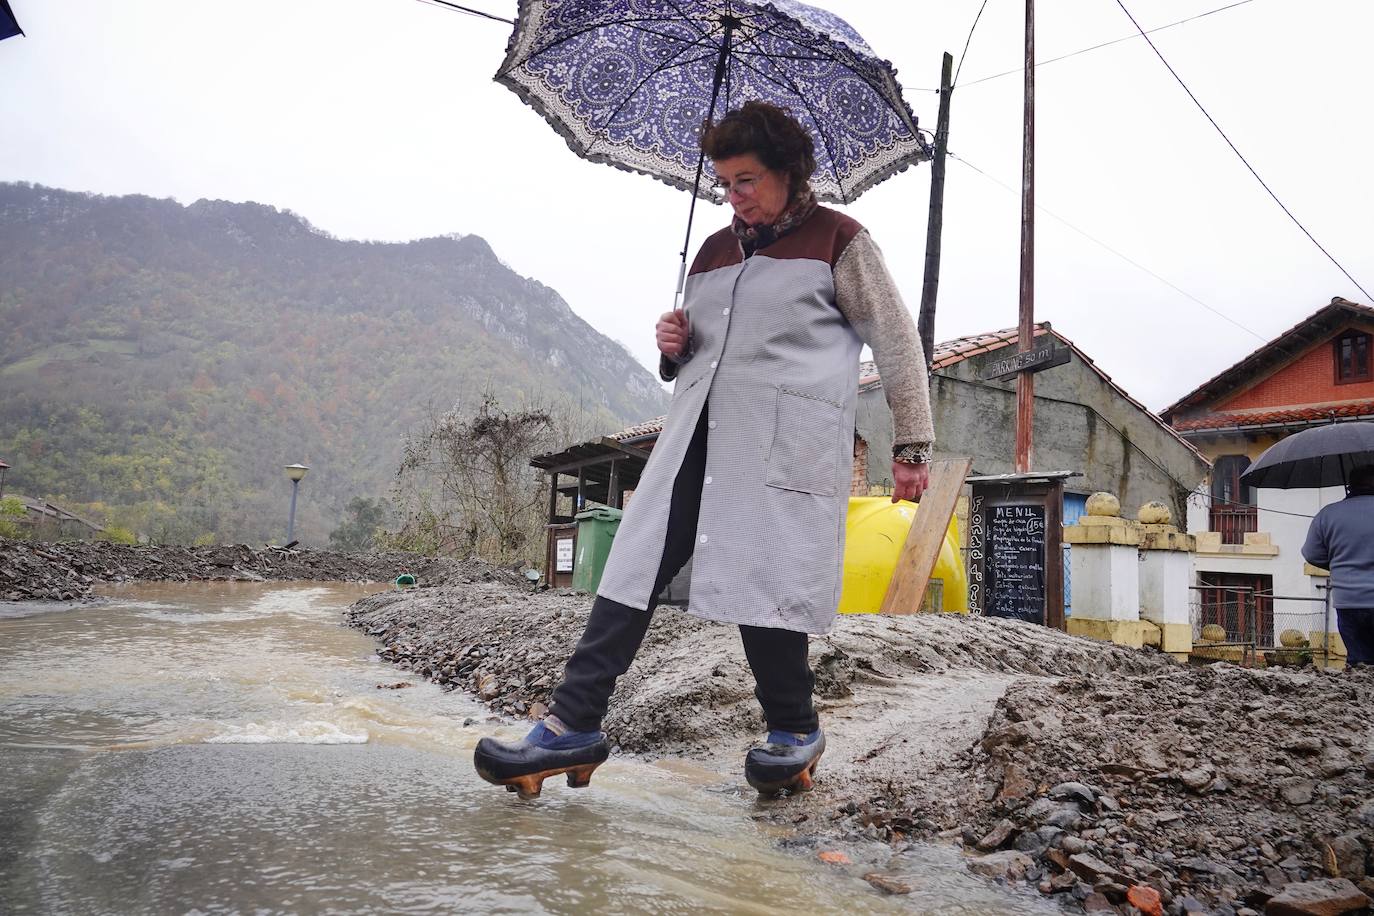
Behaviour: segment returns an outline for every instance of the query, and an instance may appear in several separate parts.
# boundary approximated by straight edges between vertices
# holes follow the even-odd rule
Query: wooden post
[[[1025,37],[1023,175],[1018,349],[1023,352],[1033,349],[1034,345],[1034,129],[1035,113],[1034,90],[1034,0],[1025,0]],[[1017,473],[1028,473],[1031,467],[1033,446],[1034,382],[1032,373],[1020,372],[1016,382],[1016,398],[1015,469]]]
[[[921,301],[918,316],[918,331],[928,368],[933,361],[935,316],[941,254],[942,220],[946,158],[948,139],[953,60],[952,55],[946,52],[943,57],[940,97],[931,172],[931,181],[924,275]]]
[[[622,504],[619,480],[619,473],[620,461],[617,459],[612,459],[610,466],[610,470],[608,486],[608,505],[613,508],[619,509],[623,508]]]
[[[929,484],[920,501],[918,512],[911,526],[888,587],[881,609],[883,614],[910,614],[918,612],[952,517],[956,508],[959,495],[972,463],[970,458],[938,459],[931,463]]]
[[[558,482],[560,474],[556,471],[550,471],[550,492],[548,516],[548,521],[551,525],[556,522],[557,514]]]

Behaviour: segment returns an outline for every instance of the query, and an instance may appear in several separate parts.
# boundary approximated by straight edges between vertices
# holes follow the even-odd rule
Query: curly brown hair
[[[753,153],[768,168],[788,175],[790,191],[795,194],[816,168],[813,139],[797,120],[782,108],[766,102],[748,101],[739,108],[727,112],[719,122],[707,128],[701,139],[701,148],[710,159],[717,160]]]

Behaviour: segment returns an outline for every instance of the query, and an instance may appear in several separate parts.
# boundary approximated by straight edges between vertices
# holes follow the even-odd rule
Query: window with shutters
[[[1347,330],[1334,340],[1335,380],[1337,384],[1343,384],[1371,380],[1371,335],[1363,331]]]

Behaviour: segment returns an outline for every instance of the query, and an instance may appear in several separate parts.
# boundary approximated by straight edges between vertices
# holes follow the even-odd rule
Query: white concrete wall
[[[1279,554],[1273,557],[1235,555],[1227,557],[1196,555],[1194,565],[1195,572],[1241,573],[1272,576],[1275,596],[1320,597],[1325,593],[1316,586],[1325,584],[1325,579],[1306,575],[1301,550],[1312,517],[1323,506],[1345,497],[1343,487],[1318,489],[1256,489],[1258,531],[1269,534]],[[1210,496],[1196,495],[1189,499],[1187,524],[1189,533],[1208,532]]]
[[[1209,519],[1210,497],[1204,493],[1196,492],[1188,497],[1186,525],[1184,529],[1187,533],[1194,534],[1207,531],[1209,526]],[[1206,491],[1209,486],[1209,482],[1205,482],[1197,489]]]
[[[1133,546],[1086,544],[1075,544],[1070,551],[1073,591],[1073,617],[1101,620],[1139,620],[1139,550]]]
[[[1340,487],[1318,489],[1299,489],[1291,490],[1261,489],[1256,491],[1259,510],[1258,522],[1260,529],[1271,532],[1274,545],[1279,548],[1279,554],[1273,561],[1274,590],[1276,595],[1307,596],[1317,597],[1322,594],[1314,585],[1325,580],[1306,575],[1303,570],[1304,562],[1301,552],[1313,516],[1324,506],[1344,498],[1344,489]]]
[[[1144,550],[1140,552],[1139,571],[1140,601],[1140,617],[1158,624],[1186,624],[1190,622],[1191,586],[1195,577],[1192,567],[1192,556],[1186,551]]]

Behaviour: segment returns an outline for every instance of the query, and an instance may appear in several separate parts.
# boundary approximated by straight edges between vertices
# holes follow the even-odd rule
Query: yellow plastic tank
[[[919,505],[908,502],[891,503],[890,497],[850,497],[848,505],[842,591],[838,612],[845,614],[877,613],[880,609],[896,564],[912,523],[918,516]],[[959,548],[960,540],[956,518],[951,518],[932,577],[941,580],[939,609],[946,612],[967,613],[967,577]]]

